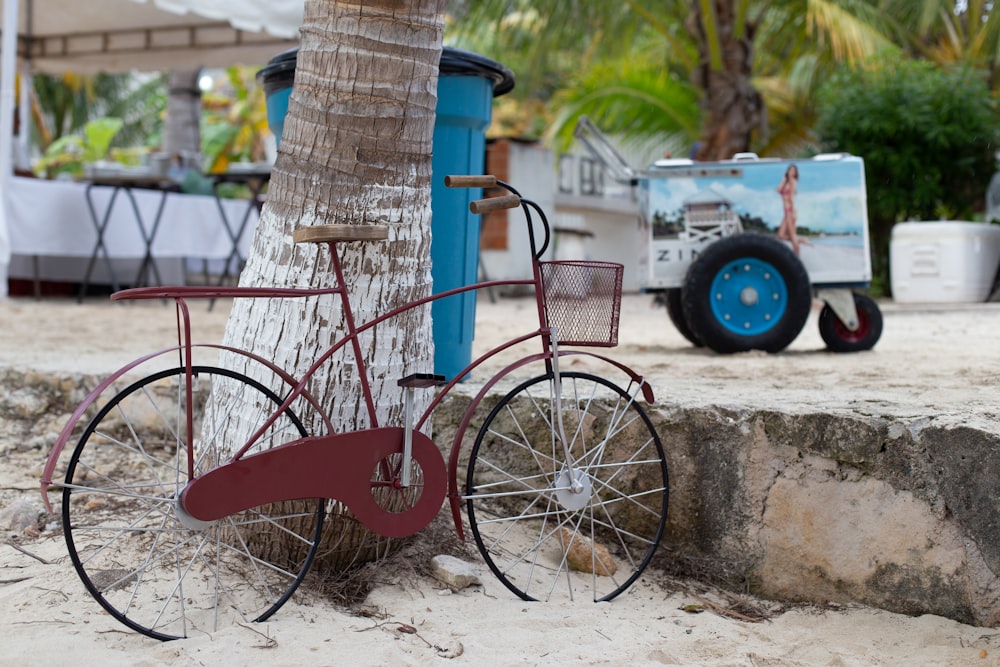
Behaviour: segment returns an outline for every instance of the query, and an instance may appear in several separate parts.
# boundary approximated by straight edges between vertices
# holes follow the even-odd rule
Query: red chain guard
[[[373,496],[372,476],[382,459],[403,451],[404,428],[392,427],[305,438],[225,464],[189,482],[182,493],[181,504],[187,513],[202,521],[212,521],[268,503],[299,499],[330,498],[345,504],[367,528],[386,537],[402,537],[416,533],[429,524],[441,508],[446,492],[446,468],[441,454],[431,439],[416,430],[412,435],[412,453],[422,472],[422,491],[414,506],[402,512],[390,512],[380,507]]]

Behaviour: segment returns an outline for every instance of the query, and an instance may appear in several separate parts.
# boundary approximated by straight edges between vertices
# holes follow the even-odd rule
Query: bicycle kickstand
[[[403,488],[408,488],[411,481],[412,441],[414,392],[415,388],[426,388],[442,385],[445,381],[445,377],[441,375],[424,373],[416,373],[405,377],[398,381],[398,386],[404,387],[404,442],[402,466],[400,483]]]

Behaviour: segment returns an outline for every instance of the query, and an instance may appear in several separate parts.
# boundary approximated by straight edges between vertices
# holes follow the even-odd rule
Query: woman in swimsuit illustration
[[[800,243],[796,233],[797,215],[794,202],[794,198],[797,193],[797,188],[799,175],[796,165],[792,164],[787,169],[777,191],[782,199],[784,214],[777,232],[778,239],[789,241],[795,254],[799,255]]]

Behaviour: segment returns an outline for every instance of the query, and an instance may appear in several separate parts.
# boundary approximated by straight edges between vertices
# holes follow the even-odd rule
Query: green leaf
[[[121,118],[107,117],[94,120],[87,123],[84,128],[84,161],[94,161],[102,159],[107,156],[111,143],[115,136],[121,129],[124,123]]]

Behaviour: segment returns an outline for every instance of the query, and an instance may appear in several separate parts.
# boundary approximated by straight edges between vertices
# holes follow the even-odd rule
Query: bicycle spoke
[[[637,400],[641,387],[634,385],[626,391],[599,377],[572,372],[562,374],[562,420],[568,441],[564,447],[558,435],[551,374],[521,384],[502,399],[485,419],[470,456],[465,499],[474,538],[485,560],[506,587],[524,599],[573,600],[581,596],[607,601],[625,590],[646,567],[659,542],[665,522],[667,486],[667,474],[660,441]]]
[[[74,566],[89,592],[110,614],[133,629],[161,640],[182,637],[192,632],[211,632],[226,625],[265,619],[280,608],[303,579],[315,553],[324,504],[317,500],[266,505],[211,523],[198,522],[178,510],[179,495],[188,478],[188,460],[195,460],[195,471],[209,470],[228,454],[224,440],[232,430],[233,412],[220,405],[210,410],[213,384],[229,383],[238,403],[260,411],[256,416],[241,412],[240,418],[263,421],[282,403],[280,397],[255,381],[228,370],[196,367],[191,377],[199,382],[190,395],[194,405],[188,406],[187,373],[181,368],[161,372],[137,381],[113,397],[88,424],[71,458],[63,488],[63,530]],[[306,435],[296,415],[284,412],[248,454]],[[192,408],[195,439],[193,452],[186,443],[187,409]]]

